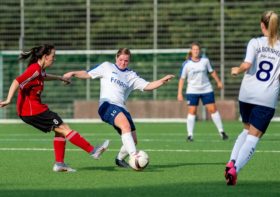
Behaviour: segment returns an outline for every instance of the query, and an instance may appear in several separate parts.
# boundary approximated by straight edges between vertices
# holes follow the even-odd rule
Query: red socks
[[[87,141],[77,132],[73,130],[73,131],[70,132],[66,137],[71,143],[79,147],[89,153],[93,151],[94,149],[94,147]]]
[[[53,143],[54,148],[55,160],[57,162],[64,163],[65,150],[66,142],[65,138],[63,137],[55,137]]]

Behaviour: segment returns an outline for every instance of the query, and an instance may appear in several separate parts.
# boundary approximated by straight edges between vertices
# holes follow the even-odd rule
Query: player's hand
[[[224,88],[223,87],[223,83],[219,81],[218,83],[217,81],[217,87],[220,89]]]
[[[239,67],[232,67],[231,70],[231,75],[233,76],[237,76],[239,73]]]
[[[0,101],[0,108],[7,106],[9,103],[10,105],[10,101],[6,100],[4,101]]]
[[[64,79],[69,80],[73,77],[73,72],[67,72],[69,73],[65,73],[63,76]]]
[[[184,99],[182,94],[178,94],[177,97],[178,102],[179,101],[183,101]]]
[[[71,79],[69,79],[62,77],[61,80],[61,82],[62,80],[64,85],[68,85],[71,84]]]
[[[166,76],[162,78],[163,83],[167,83],[168,82],[173,78],[176,76],[173,75],[166,75]]]

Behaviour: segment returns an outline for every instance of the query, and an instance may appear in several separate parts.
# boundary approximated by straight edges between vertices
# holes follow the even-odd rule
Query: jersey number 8
[[[261,81],[268,81],[271,75],[270,74],[270,70],[271,72],[273,68],[273,64],[271,62],[265,61],[261,61],[259,65],[259,69],[260,68],[256,74],[257,79]],[[268,67],[266,66],[263,65],[268,65]]]

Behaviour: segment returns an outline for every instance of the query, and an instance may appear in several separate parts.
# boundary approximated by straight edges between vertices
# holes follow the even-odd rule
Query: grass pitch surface
[[[121,169],[115,166],[114,159],[121,145],[120,137],[110,126],[102,123],[98,124],[71,124],[72,128],[78,131],[94,145],[99,143],[106,139],[110,139],[111,143],[109,149],[100,160],[95,160],[86,153],[67,142],[67,148],[65,162],[73,168],[77,169],[77,173],[54,173],[52,169],[54,158],[52,143],[53,133],[45,134],[25,124],[0,124],[0,196],[6,197],[13,196],[43,197],[47,196],[56,197],[68,197],[77,196],[81,197],[110,196],[130,197],[139,196],[232,196],[280,196],[280,172],[279,168],[280,154],[280,123],[271,123],[267,132],[257,146],[257,150],[254,156],[239,174],[237,185],[233,187],[226,186],[223,174],[225,165],[229,158],[235,139],[242,129],[241,122],[225,122],[224,127],[230,138],[226,141],[222,141],[212,122],[203,121],[196,124],[195,128],[194,143],[186,142],[185,123],[137,123],[138,144],[137,148],[147,152],[150,159],[150,164],[144,171],[138,172],[128,169]]]

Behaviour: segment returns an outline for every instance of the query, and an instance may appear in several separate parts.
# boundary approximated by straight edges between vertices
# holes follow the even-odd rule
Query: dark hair
[[[262,16],[261,18],[261,22],[263,23],[265,27],[268,31],[268,33],[269,45],[273,47],[276,42],[278,39],[278,32],[279,24],[278,15],[273,11],[265,11]]]
[[[131,57],[131,53],[129,49],[127,48],[120,48],[117,53],[116,55],[116,59],[117,58],[121,55],[123,54],[128,55]]]
[[[43,57],[43,55],[47,55],[51,54],[52,49],[55,49],[54,45],[48,44],[44,44],[36,47],[34,47],[28,51],[24,51],[20,54],[19,58],[20,60],[24,60],[30,58],[28,65],[30,65],[37,62],[37,61]]]
[[[192,42],[190,46],[191,49],[193,46],[198,46],[200,50],[201,48],[201,47],[199,43],[197,42]],[[190,59],[192,57],[192,53],[191,50],[187,53],[186,58],[186,60]]]

